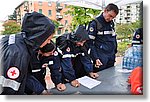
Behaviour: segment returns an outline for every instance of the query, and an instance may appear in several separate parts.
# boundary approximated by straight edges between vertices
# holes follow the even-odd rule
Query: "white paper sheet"
[[[98,81],[87,76],[86,76],[76,79],[80,82],[79,83],[88,88],[91,89],[100,84],[101,82],[102,81]]]

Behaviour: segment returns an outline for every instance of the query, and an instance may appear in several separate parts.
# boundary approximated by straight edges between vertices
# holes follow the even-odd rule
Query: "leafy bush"
[[[17,22],[12,20],[9,20],[3,24],[5,30],[1,33],[4,34],[13,34],[17,33],[21,31],[21,27],[18,23],[17,25]]]
[[[116,56],[123,56],[128,47],[130,47],[131,43],[130,41],[122,41],[124,42],[119,42],[118,45],[118,49],[117,47],[118,52],[117,52]]]

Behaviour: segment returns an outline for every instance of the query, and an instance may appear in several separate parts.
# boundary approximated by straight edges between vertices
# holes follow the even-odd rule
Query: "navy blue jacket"
[[[57,50],[56,52],[55,50],[54,55],[48,56],[47,57],[45,56],[39,55],[39,57],[37,57],[38,54],[36,53],[34,57],[34,59],[32,56],[33,61],[32,59],[32,67],[33,65],[32,69],[32,73],[40,72],[44,74],[43,75],[44,76],[47,74],[42,72],[44,71],[41,70],[44,69],[46,72],[46,68],[43,68],[42,67],[43,64],[48,64],[48,66],[50,70],[52,80],[54,83],[56,85],[60,83],[62,83],[62,78],[61,74],[60,61],[58,54]],[[44,78],[41,76],[37,76],[35,77],[40,77]]]
[[[71,36],[69,32],[68,34],[65,34],[56,39],[57,49],[57,50],[59,53],[61,64],[62,69],[64,77],[65,77],[65,80],[66,78],[69,82],[74,80],[76,79],[75,72],[74,67],[73,69],[73,64],[72,59],[78,56],[81,56],[78,58],[80,58],[82,65],[83,63],[84,68],[87,73],[92,72],[93,72],[93,65],[91,61],[91,60],[87,54],[88,52],[85,46],[79,47],[80,46],[76,46],[76,44],[71,40]],[[62,43],[63,47],[62,46],[60,47],[58,46],[62,44],[59,43]]]
[[[143,28],[138,28],[135,32],[133,36],[132,43],[132,45],[139,45],[143,44]]]
[[[88,33],[91,40],[88,43],[91,49],[91,53],[93,60],[99,59],[99,54],[103,53],[104,54],[108,56],[114,55],[117,51],[117,46],[116,35],[114,29],[114,25],[113,21],[109,22],[106,22],[102,14],[100,16],[96,18],[101,25],[101,28],[99,29],[97,29],[97,25],[98,25],[94,19],[89,25],[88,29]]]
[[[1,64],[0,62],[2,72],[3,72],[0,77],[0,83],[3,87],[3,91],[2,94],[7,94],[5,95],[12,94],[24,94],[25,87],[27,75],[29,69],[28,69],[31,63],[30,62],[31,57],[34,51],[35,50],[39,48],[42,43],[53,33],[55,28],[54,25],[51,20],[42,14],[35,12],[31,13],[26,13],[22,25],[22,32],[19,34],[6,36],[1,38],[0,41],[0,45],[1,45],[0,49],[1,53],[1,58],[0,56]]]

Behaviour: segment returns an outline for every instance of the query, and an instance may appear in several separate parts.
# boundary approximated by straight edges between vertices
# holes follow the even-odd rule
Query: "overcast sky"
[[[0,7],[0,20],[6,20],[8,15],[13,14],[13,12],[15,8],[16,7],[23,1],[25,0],[1,0]]]

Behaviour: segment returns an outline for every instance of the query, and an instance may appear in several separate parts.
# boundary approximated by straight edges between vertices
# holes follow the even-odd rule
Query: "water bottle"
[[[132,57],[137,58],[138,58],[138,51],[137,46],[134,46],[134,56]]]
[[[131,58],[127,57],[127,67],[126,68],[130,70],[130,59]]]
[[[130,62],[130,68],[133,69],[134,69],[134,58],[131,58],[130,60],[131,64]]]
[[[123,59],[123,68],[126,68],[127,64],[127,58],[125,56]]]
[[[136,52],[134,51],[136,51],[134,45],[133,48],[133,57],[136,56]]]
[[[135,59],[135,64],[134,68],[138,66],[139,66],[139,61],[138,60],[140,59],[136,58]]]
[[[141,57],[138,61],[138,66],[139,66],[143,67],[143,59]]]

